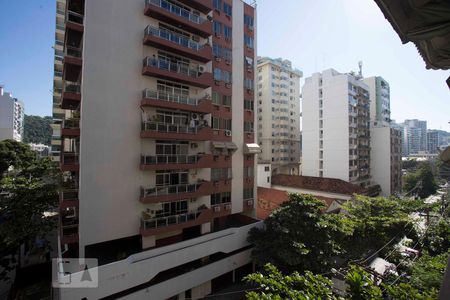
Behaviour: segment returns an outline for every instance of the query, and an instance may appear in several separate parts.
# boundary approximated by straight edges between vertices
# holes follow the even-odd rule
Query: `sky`
[[[450,75],[449,71],[425,70],[425,64],[412,43],[403,45],[398,37],[373,0],[258,0],[257,5],[257,52],[259,56],[280,57],[291,60],[294,66],[303,71],[304,77],[309,77],[312,73],[331,68],[343,73],[358,70],[358,61],[363,61],[363,76],[381,76],[390,83],[392,117],[398,122],[415,118],[428,121],[428,128],[450,131],[450,92],[445,83],[446,78]],[[24,102],[26,114],[37,115],[51,115],[52,104],[53,68],[53,51],[55,24],[55,0],[34,0],[22,1],[0,0],[0,83],[5,89]]]

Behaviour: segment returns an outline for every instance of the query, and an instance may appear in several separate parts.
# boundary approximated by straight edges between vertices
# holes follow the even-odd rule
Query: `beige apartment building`
[[[256,7],[241,0],[127,0],[58,0],[55,55],[54,131],[53,154],[59,158],[65,181],[60,197],[61,216],[60,244],[62,257],[98,258],[99,287],[94,289],[60,289],[56,291],[62,299],[124,298],[129,299],[174,299],[199,298],[219,290],[252,270],[250,259],[251,246],[246,240],[249,229],[261,224],[255,220],[254,199],[256,191],[255,170],[255,154],[261,151],[255,141],[254,84],[256,69]]]
[[[271,169],[273,174],[284,174],[299,175],[300,151],[300,79],[303,75],[301,71],[292,67],[292,63],[288,60],[284,60],[280,58],[274,59],[265,57],[258,59],[257,97],[258,119],[258,142],[263,152],[258,157],[259,163],[269,163],[272,165]]]

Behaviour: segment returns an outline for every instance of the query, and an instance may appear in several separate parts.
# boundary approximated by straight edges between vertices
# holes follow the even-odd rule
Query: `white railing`
[[[203,211],[199,211],[195,212],[190,212],[182,214],[163,217],[157,218],[147,219],[141,218],[141,228],[145,230],[150,229],[155,229],[169,226],[188,222],[196,220],[200,215]]]
[[[141,164],[149,165],[162,164],[195,164],[200,160],[201,156],[202,155],[164,155],[146,156],[142,155],[144,156],[141,156]]]
[[[196,106],[200,103],[198,102],[202,99],[194,99],[187,96],[186,95],[170,93],[160,91],[156,91],[148,89],[143,90],[143,98],[148,98],[177,103],[183,104],[187,104]]]
[[[141,188],[141,197],[161,196],[166,195],[174,194],[187,193],[192,193],[197,191],[201,185],[200,183],[195,183],[193,184],[185,184],[175,185],[159,186],[152,188]]]
[[[190,39],[185,36],[181,35],[165,29],[153,27],[151,26],[147,26],[144,32],[145,36],[156,36],[161,38],[172,42],[177,44],[197,51],[201,50],[204,46],[197,42]]]
[[[146,5],[147,5],[151,4],[164,9],[172,13],[198,24],[201,24],[207,20],[197,15],[193,14],[189,11],[181,7],[168,2],[164,0],[147,0],[145,1]]]
[[[142,130],[147,131],[165,132],[168,133],[178,133],[195,134],[198,132],[197,127],[191,127],[186,125],[176,124],[164,123],[152,122],[148,121],[142,123]]]

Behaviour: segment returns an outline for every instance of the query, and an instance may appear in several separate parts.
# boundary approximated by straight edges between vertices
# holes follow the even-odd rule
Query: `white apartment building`
[[[23,138],[24,128],[24,106],[23,102],[13,97],[11,93],[4,91],[4,87],[0,86],[0,140],[12,139],[21,142]]]
[[[306,78],[303,88],[302,115],[302,175],[307,176],[333,178],[339,179],[366,187],[370,184],[370,137],[369,124],[370,120],[369,95],[369,87],[356,75],[339,73],[331,68],[320,73],[315,73],[310,77]]]
[[[66,181],[60,197],[61,217],[60,243],[65,257],[98,258],[99,287],[90,289],[56,289],[62,299],[169,299],[196,299],[217,291],[226,283],[232,283],[253,270],[250,258],[251,246],[246,240],[249,229],[261,224],[255,219],[254,200],[256,195],[255,156],[260,150],[255,142],[254,79],[256,72],[256,8],[240,0],[182,0],[176,1],[154,0],[66,0],[62,70],[61,97],[53,103],[58,113],[61,139],[61,165]],[[72,279],[82,276],[81,272],[70,275]]]
[[[292,67],[292,63],[288,60],[284,60],[280,58],[274,59],[264,57],[258,59],[257,88],[258,130],[258,142],[263,152],[258,157],[259,162],[271,162],[272,166],[272,172],[275,174],[284,174],[299,175],[300,150],[300,79],[302,76],[302,72]]]
[[[393,194],[397,194],[401,192],[401,163],[402,135],[401,131],[391,126],[390,103],[390,87],[388,82],[380,76],[374,76],[363,79],[369,88],[370,98],[371,144],[371,167],[370,169],[373,183],[380,185],[382,196],[389,196]]]

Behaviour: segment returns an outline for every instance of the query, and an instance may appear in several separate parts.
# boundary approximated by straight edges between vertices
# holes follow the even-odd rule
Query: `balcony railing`
[[[193,14],[189,11],[181,7],[168,2],[164,0],[147,0],[145,1],[146,5],[153,5],[159,7],[168,11],[174,14],[184,18],[192,22],[199,24],[201,24],[207,20],[197,15]]]
[[[63,123],[63,128],[71,129],[75,128],[79,128],[80,124],[80,119],[78,118],[72,118],[68,119],[65,119]]]
[[[146,57],[143,62],[144,67],[154,67],[159,69],[186,75],[190,77],[196,78],[198,77],[203,73],[199,71],[199,67],[195,68],[184,63],[176,63],[172,62],[162,59],[158,59],[154,58]]]
[[[199,43],[192,40],[184,36],[170,31],[165,29],[162,29],[150,26],[147,26],[145,30],[145,36],[149,36],[150,35],[159,37],[177,44],[197,51],[201,50],[204,46]]]
[[[154,229],[184,223],[196,220],[201,214],[201,210],[196,212],[190,212],[182,214],[164,217],[158,218],[146,219],[142,216],[141,223],[141,228],[145,230],[150,229]]]
[[[154,91],[149,89],[145,89],[143,92],[143,98],[154,99],[165,101],[191,105],[197,106],[200,103],[198,102],[202,99],[194,99],[189,97],[185,95],[169,93],[164,92],[160,91]]]
[[[84,20],[84,16],[78,13],[71,11],[67,11],[67,21],[73,22],[74,23],[83,24]]]
[[[68,56],[77,57],[81,57],[82,55],[82,50],[79,48],[68,46],[67,45],[65,54]]]
[[[75,82],[73,82],[65,81],[64,84],[63,88],[64,92],[75,93],[80,93],[81,89],[79,88],[81,87],[79,83]]]
[[[161,196],[173,194],[188,193],[192,193],[197,191],[201,185],[201,183],[195,183],[193,184],[185,184],[175,185],[159,186],[152,188],[141,188],[141,197],[146,197]]]
[[[202,155],[157,155],[155,156],[141,156],[141,164],[149,165],[162,164],[195,164],[200,160],[201,156]]]
[[[196,134],[198,130],[198,128],[196,127],[191,127],[186,125],[176,124],[163,123],[153,122],[143,122],[142,125],[142,130],[147,131],[165,132],[168,133],[177,133]]]

